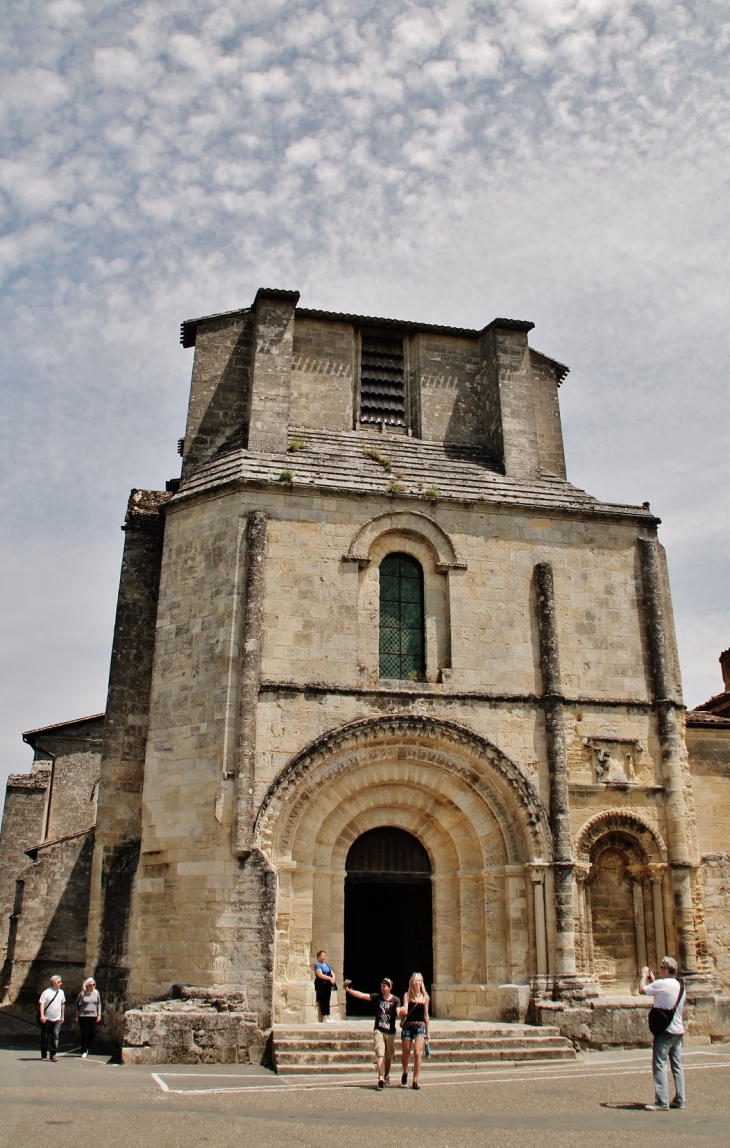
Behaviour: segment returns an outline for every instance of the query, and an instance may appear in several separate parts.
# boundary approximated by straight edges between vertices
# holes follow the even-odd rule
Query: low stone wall
[[[432,1012],[435,1017],[446,1019],[524,1023],[529,1010],[531,993],[529,985],[507,984],[494,987],[482,984],[437,984],[432,985]]]
[[[177,998],[149,1003],[138,1009],[128,1010],[124,1015],[124,1034],[121,1058],[124,1064],[215,1063],[261,1064],[267,1045],[267,1035],[259,1027],[257,1014],[245,1010],[245,993],[229,993],[224,996],[215,994],[215,990],[183,990]]]
[[[653,1040],[648,1024],[648,1012],[651,1006],[649,997],[626,997],[594,998],[575,1005],[560,1001],[538,1001],[533,1005],[535,1021],[538,1025],[554,1026],[579,1049],[598,1049],[650,1047]],[[696,994],[688,993],[683,1016],[686,1034],[685,1043],[698,1045],[730,1041],[730,999],[701,991]]]

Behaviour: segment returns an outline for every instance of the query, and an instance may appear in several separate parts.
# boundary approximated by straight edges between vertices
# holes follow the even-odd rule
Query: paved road
[[[0,1145],[15,1148],[84,1148],[103,1144],[104,1148],[297,1148],[301,1145],[323,1148],[400,1148],[411,1145],[433,1148],[518,1148],[668,1148],[730,1148],[730,1045],[686,1050],[688,1104],[684,1112],[645,1113],[640,1106],[653,1098],[647,1051],[585,1054],[574,1063],[460,1073],[441,1066],[426,1073],[420,1093],[395,1087],[379,1092],[372,1078],[283,1079],[257,1067],[211,1066],[119,1067],[96,1055],[83,1062],[68,1044],[57,1065],[38,1060],[35,1031],[28,1025],[0,1017]]]

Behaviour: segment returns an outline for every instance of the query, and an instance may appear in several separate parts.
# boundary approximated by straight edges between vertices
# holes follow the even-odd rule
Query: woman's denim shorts
[[[425,1022],[412,1022],[404,1025],[402,1031],[402,1040],[412,1041],[419,1037],[426,1037],[426,1026]]]

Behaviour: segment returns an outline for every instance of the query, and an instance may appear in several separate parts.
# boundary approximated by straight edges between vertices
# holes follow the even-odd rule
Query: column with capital
[[[643,894],[643,885],[646,874],[646,867],[642,865],[632,865],[627,867],[627,874],[632,886],[634,918],[638,972],[647,965],[647,952],[646,931]]]
[[[663,864],[648,864],[647,873],[651,884],[656,948],[656,967],[658,968],[663,958],[666,954],[666,937],[663,901],[663,888],[664,874],[668,867]]]
[[[586,886],[590,879],[593,867],[590,863],[576,862],[574,866],[574,876],[576,880],[579,929],[577,950],[580,958],[580,972],[590,975],[592,968],[591,921]]]
[[[533,889],[536,959],[536,976],[545,978],[548,974],[547,943],[545,904],[545,873],[548,866],[543,863],[535,863],[528,866]]]

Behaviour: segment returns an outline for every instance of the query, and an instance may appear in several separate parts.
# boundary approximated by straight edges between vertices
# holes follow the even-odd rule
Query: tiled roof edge
[[[536,325],[530,321],[505,318],[496,318],[480,330],[382,317],[333,312],[317,309],[296,307],[296,315],[300,317],[347,323],[360,326],[382,327],[407,333],[422,332],[476,339],[485,332],[493,328],[529,332]],[[235,318],[251,312],[255,306],[255,300],[252,306],[204,316],[183,321],[180,330],[180,341],[183,347],[195,347],[198,324],[226,318]],[[299,292],[260,288],[255,298],[279,298],[295,302],[299,297]],[[561,368],[567,375],[567,368],[556,362],[556,367]]]
[[[93,721],[105,718],[105,713],[103,712],[76,719],[53,724],[28,730],[23,732],[22,736],[24,740],[35,735],[40,735],[76,726]]]

